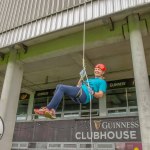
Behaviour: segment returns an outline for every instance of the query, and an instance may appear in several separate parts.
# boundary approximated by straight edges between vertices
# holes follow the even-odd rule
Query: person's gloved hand
[[[93,88],[88,87],[88,92],[92,95],[94,95],[95,92],[91,89]]]
[[[80,74],[80,78],[83,79],[84,79],[85,75],[86,77],[86,72],[84,68],[83,70],[81,70],[79,74]]]

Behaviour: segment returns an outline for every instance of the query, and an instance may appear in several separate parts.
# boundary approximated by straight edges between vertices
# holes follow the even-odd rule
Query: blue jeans
[[[78,98],[76,98],[77,95],[80,89],[80,88],[75,86],[71,86],[60,84],[58,85],[57,85],[54,95],[51,100],[49,104],[47,106],[48,109],[52,109],[52,108],[56,110],[60,103],[64,95],[66,95],[70,97],[74,102],[79,103],[85,103],[86,101],[86,95],[84,91],[82,89],[82,93],[80,97]]]

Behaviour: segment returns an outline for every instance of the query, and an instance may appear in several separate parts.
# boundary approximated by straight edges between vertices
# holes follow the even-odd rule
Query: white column
[[[0,149],[7,150],[11,150],[12,144],[13,135],[16,118],[17,109],[18,105],[19,96],[20,92],[22,79],[23,75],[23,68],[21,64],[16,61],[16,56],[17,58],[16,51],[17,50],[11,49],[8,63],[5,76],[3,87],[1,95],[0,106],[0,115],[3,119],[5,128],[3,137],[2,138],[0,141]]]
[[[141,135],[143,150],[149,150],[150,148],[150,91],[148,75],[146,63],[144,50],[141,32],[140,31],[140,24],[138,15],[133,15],[129,16],[129,27],[130,35],[131,49],[133,65],[134,75],[135,81],[136,91],[138,106],[139,117],[140,123]]]
[[[99,112],[101,117],[106,117],[107,113],[106,104],[106,94],[103,94],[105,95],[101,98],[100,98],[99,102],[99,106],[100,110]]]
[[[28,105],[27,116],[27,120],[32,120],[32,113],[34,101],[34,94],[36,93],[31,93],[30,96]]]

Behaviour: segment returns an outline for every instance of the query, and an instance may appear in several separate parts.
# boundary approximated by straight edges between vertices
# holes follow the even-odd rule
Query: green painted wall
[[[64,49],[78,46],[82,45],[83,41],[82,36],[83,38],[83,31],[69,35],[56,39],[46,42],[42,43],[29,47],[28,53],[26,54],[21,54],[21,59],[25,59],[29,57],[37,56],[46,53],[48,53],[61,50]],[[91,29],[87,30],[86,33],[86,43],[91,43],[97,41],[103,41],[109,38],[117,37],[118,36],[122,36],[122,33],[120,23],[116,23],[115,26],[115,30],[110,32],[108,27],[104,26],[98,27]]]
[[[56,52],[61,51],[63,54],[63,48],[65,52],[66,47],[67,48],[71,48],[79,46],[81,46],[83,42],[82,36],[83,38],[83,31],[81,31],[76,33],[62,37],[52,40],[38,44],[31,46],[28,48],[28,52],[25,54],[22,52],[19,57],[18,59],[25,60],[28,58],[37,57],[38,57],[43,54],[51,54],[51,52]],[[86,30],[86,44],[89,43],[91,43],[97,41],[105,41],[109,39],[114,39],[112,38],[121,37],[123,40],[124,38],[122,32],[122,26],[124,23],[124,21],[119,21],[114,24],[114,30],[112,31],[110,31],[108,26],[101,26]],[[150,16],[148,15],[147,15],[143,17],[145,17],[147,21],[147,24],[150,32]],[[0,61],[0,65],[6,64],[8,59],[8,53],[6,58],[5,56],[5,60],[1,61],[3,60]],[[145,25],[143,21],[141,21],[141,28],[145,29]],[[124,29],[125,34],[129,34],[126,32],[128,32],[127,28],[124,28]]]

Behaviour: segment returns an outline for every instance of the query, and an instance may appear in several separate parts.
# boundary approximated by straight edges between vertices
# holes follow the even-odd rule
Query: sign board
[[[108,89],[112,89],[123,88],[135,87],[135,83],[134,78],[131,78],[127,79],[123,79],[119,80],[109,81],[107,82],[108,86]],[[150,75],[149,78],[150,80]]]
[[[135,87],[135,83],[133,78],[129,79],[125,79],[112,81],[107,82],[108,84],[108,89],[112,89],[123,88],[131,87]]]
[[[1,117],[0,118],[0,140],[1,140],[4,133],[4,123]]]
[[[92,134],[90,131],[90,123],[89,119],[69,120],[63,120],[51,121],[47,122],[45,121],[39,122],[21,123],[17,123],[15,127],[16,131],[14,135],[14,140],[19,141],[22,139],[27,141],[36,142],[36,141],[47,142],[90,142],[92,136],[93,142],[141,142],[140,127],[139,121],[138,117],[122,117],[120,118],[96,118],[92,119]],[[34,133],[34,140],[32,136]],[[32,130],[34,126],[35,130]],[[22,128],[23,125],[23,130]]]
[[[115,142],[134,141],[141,141],[139,129],[140,129],[139,121],[138,118],[108,118],[104,119],[96,119],[92,120],[92,133],[89,131],[90,127],[87,127],[89,123],[90,124],[88,120],[81,124],[81,122],[77,122],[78,125],[77,126],[75,133],[75,141],[88,141],[92,138],[94,142]]]

